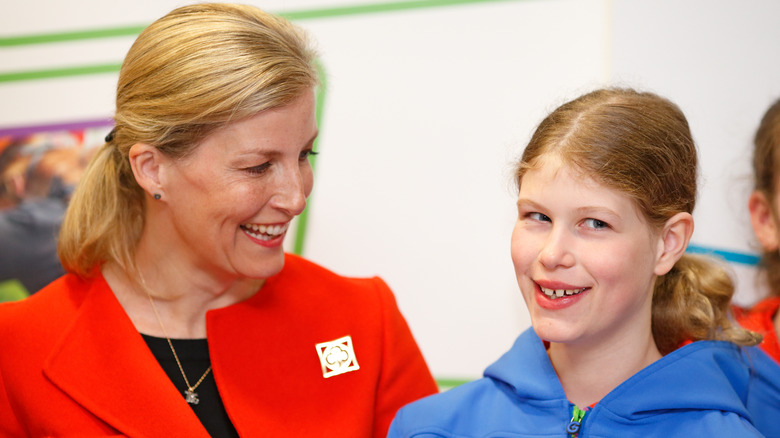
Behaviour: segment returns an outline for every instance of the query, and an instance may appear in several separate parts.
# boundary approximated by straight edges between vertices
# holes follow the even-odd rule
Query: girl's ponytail
[[[734,285],[728,272],[714,260],[706,256],[685,254],[666,275],[657,278],[653,298],[652,323],[653,334],[659,351],[663,354],[671,352],[687,341],[710,340],[723,340],[746,346],[756,345],[762,340],[760,335],[740,327],[730,319],[730,302],[734,292]]]

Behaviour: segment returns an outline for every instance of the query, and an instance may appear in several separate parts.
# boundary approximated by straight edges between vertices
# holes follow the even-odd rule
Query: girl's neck
[[[648,332],[646,336],[614,336],[611,340],[594,345],[580,345],[564,343],[550,343],[548,354],[568,399],[580,408],[585,408],[596,403],[622,383],[644,368],[662,357],[653,340],[652,333]]]

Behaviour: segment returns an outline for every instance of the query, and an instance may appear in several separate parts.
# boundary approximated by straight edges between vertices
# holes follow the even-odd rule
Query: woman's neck
[[[154,336],[187,339],[206,338],[206,323],[205,316],[207,311],[228,306],[247,299],[256,293],[265,281],[261,279],[236,278],[227,276],[220,278],[194,268],[189,269],[176,263],[177,259],[170,257],[148,257],[139,253],[136,259],[138,272],[130,275],[115,263],[107,263],[103,268],[103,274],[112,290],[139,332]],[[157,263],[146,262],[153,260]]]
[[[582,345],[563,343],[550,343],[548,354],[569,400],[580,408],[584,408],[598,402],[605,396],[623,382],[644,368],[662,357],[653,340],[652,333],[648,331],[646,336],[615,336],[609,340],[603,340],[597,345]]]

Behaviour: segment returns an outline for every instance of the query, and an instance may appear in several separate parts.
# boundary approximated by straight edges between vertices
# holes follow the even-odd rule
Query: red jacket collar
[[[101,275],[93,283],[72,325],[66,330],[44,365],[44,374],[51,382],[105,422],[128,436],[180,436],[209,438],[207,432],[157,362]]]

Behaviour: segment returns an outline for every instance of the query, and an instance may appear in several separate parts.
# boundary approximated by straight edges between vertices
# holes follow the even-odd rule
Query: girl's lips
[[[555,299],[560,298],[565,296],[569,296],[576,295],[588,289],[586,288],[555,288],[555,289],[539,286],[540,291],[545,294],[548,298]]]
[[[571,290],[582,289],[583,287],[568,283],[558,281],[544,280],[541,279],[535,280],[532,279],[533,282],[540,287],[550,289],[556,290],[560,289],[567,290]]]
[[[537,303],[540,307],[551,310],[557,310],[569,307],[575,304],[586,296],[590,290],[590,287],[580,288],[575,288],[569,285],[556,284],[546,283],[547,288],[535,283],[536,294],[534,295]],[[555,289],[548,287],[554,285]]]

